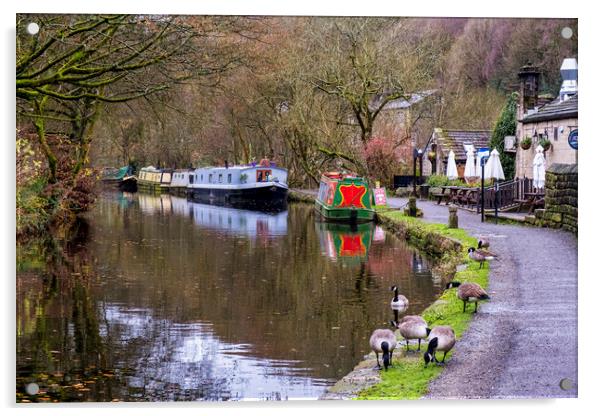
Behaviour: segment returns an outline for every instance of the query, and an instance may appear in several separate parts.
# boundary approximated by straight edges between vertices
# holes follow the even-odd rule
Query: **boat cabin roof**
[[[365,179],[362,177],[360,177],[352,173],[348,173],[332,171],[333,172],[325,172],[322,174],[322,178],[328,180],[334,180],[353,179]]]

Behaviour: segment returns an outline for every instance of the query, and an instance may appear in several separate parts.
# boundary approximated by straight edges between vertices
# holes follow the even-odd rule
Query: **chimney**
[[[563,81],[560,90],[559,96],[561,101],[564,101],[569,98],[573,96],[578,93],[577,81],[578,71],[577,60],[574,58],[565,58],[561,66],[560,70]]]
[[[534,66],[529,62],[529,63],[521,68],[518,74],[520,82],[519,110],[517,115],[520,121],[524,115],[536,110],[538,101],[538,93],[540,72],[538,68]]]

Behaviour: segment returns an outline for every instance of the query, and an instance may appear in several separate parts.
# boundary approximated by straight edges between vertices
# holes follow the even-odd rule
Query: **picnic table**
[[[472,187],[447,186],[443,186],[441,193],[436,193],[432,194],[437,200],[438,206],[444,200],[446,201],[446,205],[453,203],[457,205],[478,206],[478,195],[479,189]]]
[[[447,200],[446,201],[446,206],[449,202],[449,198],[450,200],[451,193],[449,192],[451,187],[445,186],[444,186],[440,188],[442,189],[440,193],[435,193],[431,194],[437,199],[437,203],[439,206],[443,199]]]
[[[514,201],[519,203],[517,211],[520,212],[524,206],[529,208],[528,213],[531,214],[536,207],[544,207],[544,201],[545,193],[541,192],[524,192],[525,199],[518,199]]]

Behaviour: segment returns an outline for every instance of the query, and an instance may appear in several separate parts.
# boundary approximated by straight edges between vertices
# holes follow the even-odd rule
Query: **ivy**
[[[509,96],[505,105],[495,125],[490,142],[490,148],[496,148],[500,154],[500,159],[506,179],[510,179],[514,178],[515,170],[515,159],[514,155],[504,151],[504,140],[505,136],[513,136],[516,132],[516,114],[518,94],[514,92]]]

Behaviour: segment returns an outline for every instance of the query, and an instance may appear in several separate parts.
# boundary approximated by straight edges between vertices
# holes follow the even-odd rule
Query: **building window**
[[[213,174],[209,174],[209,178],[208,179],[209,183],[212,183]]]
[[[219,183],[222,183],[222,176],[224,175],[220,174],[219,175],[218,179]]]
[[[232,175],[233,174],[228,174],[228,183],[231,183]]]
[[[555,142],[556,141],[558,141],[558,127],[554,127],[554,134],[553,134]]]

